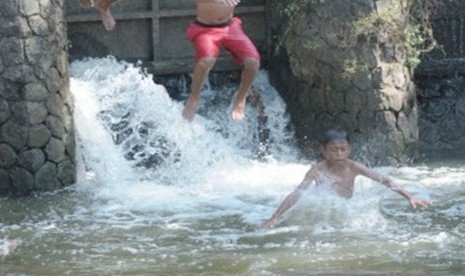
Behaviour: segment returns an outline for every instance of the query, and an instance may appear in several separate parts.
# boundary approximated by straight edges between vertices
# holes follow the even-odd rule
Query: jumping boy
[[[115,2],[119,0],[102,0],[98,1],[97,5],[95,6],[94,1],[95,0],[78,0],[81,5],[85,8],[89,8],[94,7],[99,11],[103,25],[104,25],[105,29],[109,30],[113,30],[116,24],[116,23],[111,13],[109,7]]]
[[[195,63],[191,88],[191,92],[182,113],[183,117],[188,121],[192,121],[197,111],[200,100],[200,93],[208,75],[215,63],[222,47],[232,53],[235,62],[243,65],[239,88],[234,97],[231,117],[235,120],[240,120],[244,118],[246,97],[252,85],[260,65],[260,55],[251,40],[243,32],[241,20],[234,16],[234,9],[241,0],[194,0],[196,7],[196,21],[190,24],[187,31],[187,35],[190,41],[194,44],[195,52]]]
[[[320,150],[326,159],[311,167],[298,187],[286,197],[277,210],[270,219],[263,223],[262,227],[267,228],[271,228],[278,224],[283,214],[295,204],[302,195],[312,184],[329,186],[338,195],[345,198],[351,198],[353,195],[355,178],[359,175],[365,176],[386,186],[406,198],[409,202],[411,207],[415,208],[418,206],[427,207],[431,202],[415,198],[406,191],[394,183],[388,178],[368,168],[364,165],[358,162],[348,159],[351,149],[346,133],[342,131],[334,130],[329,130],[325,133],[325,137]]]

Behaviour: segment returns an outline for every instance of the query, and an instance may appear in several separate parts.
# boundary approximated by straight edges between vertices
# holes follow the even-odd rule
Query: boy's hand
[[[275,227],[275,225],[277,225],[279,221],[275,218],[272,218],[268,220],[263,223],[261,227],[264,228],[270,229]]]
[[[430,205],[431,205],[431,201],[427,200],[423,200],[415,198],[412,197],[409,201],[410,201],[410,206],[415,209],[418,205],[419,206],[426,208]]]

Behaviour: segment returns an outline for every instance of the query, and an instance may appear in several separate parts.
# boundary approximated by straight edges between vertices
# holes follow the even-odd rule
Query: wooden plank
[[[151,11],[147,11],[143,12],[129,12],[113,14],[115,20],[123,20],[144,19],[148,19],[153,17],[153,12]],[[77,22],[97,21],[101,21],[100,16],[98,13],[93,13],[91,14],[79,14],[67,15],[66,17],[66,21],[70,23]]]
[[[184,46],[190,45],[184,35],[185,29],[195,16],[196,10],[191,6],[184,9],[160,9],[162,0],[149,0],[147,10],[141,11],[125,11],[121,9],[113,13],[119,27],[112,32],[107,32],[102,29],[100,23],[101,19],[98,12],[88,12],[80,14],[68,14],[66,19],[69,24],[69,31],[74,31],[76,38],[75,55],[90,56],[100,56],[106,52],[113,53],[116,57],[131,61],[142,60],[148,71],[157,75],[181,73],[192,73],[194,64],[192,49],[186,50]],[[257,35],[256,27],[262,24],[262,22],[268,20],[266,5],[239,7],[234,12],[238,15],[244,15],[243,19],[248,21],[247,27],[251,34],[255,34],[256,38],[265,54],[269,51],[269,30],[265,26]],[[239,71],[241,67],[233,63],[230,55],[225,52],[219,57],[212,71]],[[138,47],[139,52],[134,52],[134,46],[126,43],[115,45],[112,41],[124,38],[120,41],[124,41],[139,31],[143,31],[145,38],[144,42],[138,41],[147,47]],[[78,38],[79,36],[94,40],[89,48],[89,43],[79,43],[86,40]],[[263,56],[263,60],[268,59],[267,55]],[[126,45],[128,47],[116,47]],[[179,54],[173,55],[173,51]],[[184,32],[180,36],[179,32]],[[171,32],[174,37],[170,37]],[[174,48],[172,43],[176,43]]]
[[[195,16],[196,14],[196,10],[194,9],[190,9],[192,10],[161,10],[160,13],[160,17],[164,18],[167,17],[182,17]],[[254,6],[250,7],[237,7],[235,11],[235,14],[241,14],[260,13],[265,12],[265,6]]]
[[[465,74],[465,58],[454,58],[452,59],[430,60],[424,59],[420,64],[415,70],[415,76],[419,77],[424,76],[442,76],[460,74]]]
[[[187,59],[182,59],[166,61],[158,62],[147,62],[142,65],[149,71],[147,72],[157,75],[185,73],[193,73],[194,62],[192,58]],[[225,71],[237,71],[241,70],[241,66],[232,63],[230,57],[224,56],[226,57],[219,57],[212,71],[216,72]]]
[[[270,7],[271,9],[270,0],[266,0],[265,5],[265,15],[266,41],[266,54],[265,58],[267,59],[271,58],[272,53],[273,55],[272,46],[272,39],[271,41],[272,34],[271,25],[272,25],[270,21],[271,21],[271,12]]]
[[[155,62],[159,60],[160,58],[160,24],[159,13],[160,15],[159,8],[159,0],[152,0],[152,16],[153,14],[152,23],[152,27],[153,45],[152,49],[153,53],[153,61]]]
[[[116,21],[117,20],[148,19],[154,17],[154,12],[160,18],[187,17],[196,15],[196,9],[184,10],[159,10],[158,5],[156,10],[140,12],[131,12],[117,13],[113,15]],[[66,16],[66,22],[77,22],[96,21],[100,21],[100,17],[98,13],[94,13],[90,14],[75,14]],[[261,13],[265,12],[265,6],[256,6],[252,7],[238,7],[235,12],[237,14],[242,14]],[[160,1],[151,1],[156,2]],[[154,9],[154,6],[151,8]]]

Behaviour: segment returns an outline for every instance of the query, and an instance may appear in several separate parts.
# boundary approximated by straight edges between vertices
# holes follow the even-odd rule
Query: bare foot
[[[89,8],[93,7],[94,5],[94,1],[92,0],[78,0],[81,6],[88,9]]]
[[[99,9],[102,21],[103,24],[106,30],[113,30],[116,24],[116,23],[109,9],[104,9],[106,10],[100,9]]]
[[[197,111],[199,103],[199,100],[195,100],[190,97],[186,103],[186,104],[182,112],[182,114],[183,118],[187,120],[188,122],[192,122]]]
[[[246,99],[244,97],[244,100],[238,101],[237,96],[235,96],[233,109],[232,112],[231,116],[233,120],[240,120],[244,119],[245,115],[245,103]]]

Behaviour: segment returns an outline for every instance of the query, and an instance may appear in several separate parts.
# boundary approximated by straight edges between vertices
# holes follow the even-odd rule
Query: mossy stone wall
[[[274,24],[271,28],[274,38],[274,55],[270,66],[272,80],[286,99],[301,147],[306,155],[312,156],[317,154],[319,136],[328,128],[340,128],[346,130],[352,138],[355,157],[371,164],[394,164],[408,163],[418,155],[418,115],[415,88],[410,71],[406,66],[407,58],[406,49],[402,43],[383,33],[369,34],[357,33],[357,23],[367,18],[389,12],[401,20],[409,15],[402,13],[402,6],[397,11],[388,0],[375,1],[371,0],[336,0],[326,1],[312,0],[296,1],[300,6],[292,17],[292,24],[281,24],[290,15],[282,12],[283,2],[275,0],[270,2],[270,11]]]
[[[0,2],[0,194],[24,195],[36,191],[48,191],[58,189],[75,182],[75,147],[72,114],[73,107],[69,87],[68,63],[66,27],[63,14],[64,0],[9,0]]]

